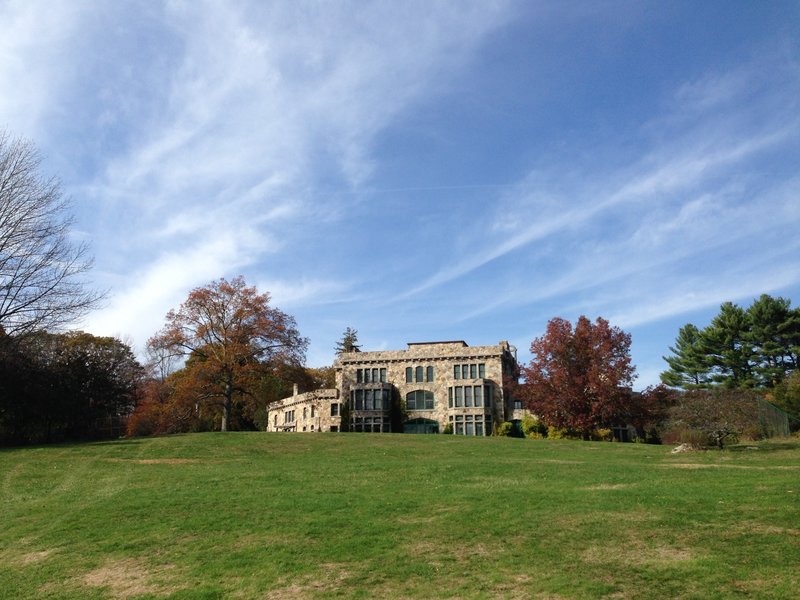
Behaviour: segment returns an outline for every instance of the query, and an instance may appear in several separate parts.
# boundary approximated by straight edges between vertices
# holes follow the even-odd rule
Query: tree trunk
[[[223,411],[221,425],[221,431],[225,432],[228,431],[228,426],[231,414],[233,389],[232,380],[232,374],[228,372],[227,378],[225,383],[223,405]]]

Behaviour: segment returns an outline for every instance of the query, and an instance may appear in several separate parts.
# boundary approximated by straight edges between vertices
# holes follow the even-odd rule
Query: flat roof
[[[459,344],[464,347],[468,347],[468,345],[465,341],[461,340],[452,340],[448,341],[440,341],[418,342],[410,342],[406,344],[409,346],[433,345],[452,344]]]

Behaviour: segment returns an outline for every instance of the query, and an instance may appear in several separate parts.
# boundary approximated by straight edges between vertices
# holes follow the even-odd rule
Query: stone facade
[[[406,350],[343,353],[335,362],[336,388],[294,395],[270,406],[269,431],[311,431],[412,432],[441,433],[447,431],[467,435],[489,435],[496,424],[521,417],[520,407],[509,394],[508,383],[518,378],[516,350],[505,341],[493,346],[470,347],[463,341],[409,343]]]
[[[271,405],[269,409],[267,431],[295,431],[302,432],[325,431],[338,431],[340,426],[340,420],[338,408],[338,401],[339,395],[337,389],[322,389],[304,393],[298,393],[296,385],[294,395]],[[336,406],[336,415],[332,417],[332,406]]]

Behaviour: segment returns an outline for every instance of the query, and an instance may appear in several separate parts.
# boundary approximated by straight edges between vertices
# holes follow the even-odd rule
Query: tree
[[[129,346],[116,338],[95,336],[81,332],[54,334],[39,331],[29,334],[11,344],[2,344],[0,350],[0,441],[27,443],[116,438],[123,432],[124,424],[138,400],[143,371]]]
[[[703,332],[703,342],[710,362],[714,367],[712,380],[729,388],[750,388],[755,384],[754,371],[754,353],[749,333],[751,328],[750,320],[746,311],[737,305],[726,301],[720,308],[720,312]]]
[[[569,321],[557,318],[551,320],[543,337],[535,339],[531,344],[532,361],[521,370],[525,380],[519,392],[531,411],[539,416],[549,425],[577,430],[587,439],[593,429],[615,425],[625,421],[631,413],[631,404],[635,401],[630,389],[636,372],[629,355],[631,336],[617,327],[611,327],[606,319],[598,318],[594,324],[582,315],[573,329]]]
[[[224,278],[193,290],[177,311],[172,310],[167,314],[165,327],[149,340],[148,345],[153,351],[161,350],[186,359],[183,393],[190,393],[198,403],[218,402],[222,410],[221,430],[228,431],[234,406],[245,397],[252,396],[265,366],[277,362],[300,365],[304,362],[307,340],[299,335],[294,318],[269,305],[269,293],[258,294],[256,288],[247,286],[241,276],[228,282]]]
[[[670,347],[673,356],[664,357],[670,368],[661,374],[661,381],[670,386],[686,389],[709,388],[719,385],[728,388],[773,388],[800,366],[800,309],[790,307],[790,300],[763,294],[746,310],[730,302],[723,303],[718,314],[706,328],[700,330],[690,323],[681,328],[674,347]]]
[[[30,333],[35,330],[56,329],[82,316],[99,302],[101,295],[87,289],[82,277],[92,265],[86,244],[72,242],[69,237],[72,219],[67,212],[68,204],[57,180],[44,177],[38,173],[41,160],[33,145],[25,141],[11,139],[7,133],[0,132],[0,332],[10,335]]]
[[[768,400],[776,405],[790,415],[790,427],[794,430],[800,429],[800,371],[794,371],[780,383],[773,388],[772,394],[767,397]]]
[[[750,327],[746,338],[752,347],[756,360],[755,372],[760,386],[771,387],[782,381],[790,371],[800,366],[800,310],[790,308],[790,300],[779,297],[775,298],[764,294],[747,309]]]
[[[337,356],[338,356],[344,353],[355,352],[360,352],[360,345],[358,345],[357,330],[347,327],[343,334],[342,339],[336,343],[335,349]]]
[[[668,386],[688,389],[706,386],[710,381],[710,368],[700,331],[694,324],[688,324],[680,329],[675,345],[668,348],[674,355],[662,358],[668,363],[670,369],[661,374],[661,381]]]
[[[751,390],[717,388],[710,390],[693,390],[680,394],[675,405],[670,411],[670,423],[673,428],[687,432],[694,430],[701,432],[708,439],[708,443],[722,449],[725,443],[738,440],[742,434],[760,435],[760,428],[758,416],[758,408],[759,394]]]

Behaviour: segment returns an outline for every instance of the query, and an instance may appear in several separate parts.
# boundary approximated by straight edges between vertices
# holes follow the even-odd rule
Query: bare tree
[[[68,211],[68,204],[57,179],[44,177],[39,172],[41,158],[32,143],[21,139],[12,139],[7,132],[0,132],[0,333],[19,335],[39,329],[56,329],[84,315],[100,301],[102,294],[88,290],[83,276],[92,266],[87,244],[70,241],[69,232],[73,220]]]

